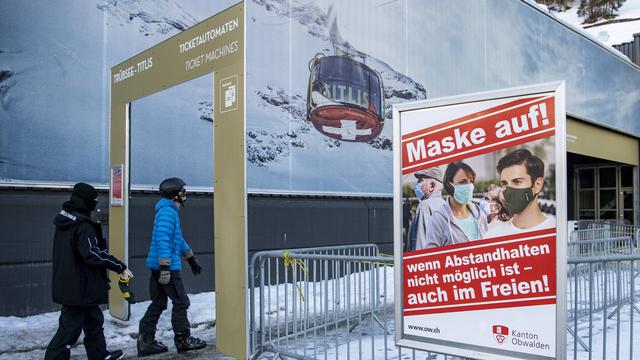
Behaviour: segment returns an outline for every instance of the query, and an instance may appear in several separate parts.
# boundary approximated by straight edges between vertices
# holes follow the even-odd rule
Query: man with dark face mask
[[[511,220],[504,222],[491,222],[485,238],[502,236],[527,231],[532,231],[556,227],[556,222],[554,216],[542,214],[539,204],[539,196],[544,184],[544,162],[524,147],[506,155],[498,161],[497,170],[500,175],[500,182],[506,207],[512,215]]]
[[[56,227],[54,239],[52,262],[52,297],[54,302],[62,305],[58,330],[48,346],[45,355],[45,360],[61,360],[70,358],[70,348],[76,343],[82,331],[84,334],[84,346],[89,360],[108,360],[119,359],[123,357],[122,351],[118,350],[111,352],[107,351],[103,328],[104,317],[99,305],[107,303],[108,289],[107,269],[116,272],[125,280],[134,276],[124,263],[108,253],[106,241],[103,237],[101,226],[90,218],[91,212],[96,209],[98,193],[90,184],[79,183],[74,186],[70,200],[64,203],[61,210],[53,221]]]

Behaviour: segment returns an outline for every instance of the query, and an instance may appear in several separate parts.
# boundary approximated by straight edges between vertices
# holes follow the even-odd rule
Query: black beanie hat
[[[86,210],[93,211],[97,204],[98,191],[92,186],[85,183],[81,182],[74,185],[71,196],[72,203],[78,207]]]

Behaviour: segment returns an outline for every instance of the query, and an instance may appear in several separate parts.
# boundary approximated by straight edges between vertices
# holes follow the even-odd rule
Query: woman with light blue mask
[[[450,195],[444,205],[434,213],[427,229],[428,248],[452,245],[482,239],[487,230],[487,218],[477,205],[472,202],[474,190],[475,173],[471,167],[463,162],[459,161],[448,165],[443,177],[443,184],[445,189]]]

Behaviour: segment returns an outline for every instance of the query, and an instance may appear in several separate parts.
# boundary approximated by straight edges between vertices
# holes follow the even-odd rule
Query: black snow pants
[[[58,329],[48,346],[45,355],[45,360],[66,360],[70,358],[70,349],[77,341],[82,331],[84,331],[84,344],[88,360],[103,360],[109,353],[106,349],[106,343],[103,331],[103,325],[104,319],[102,311],[98,305],[82,307],[62,305]]]
[[[187,316],[187,311],[190,305],[189,299],[184,288],[182,280],[180,275],[180,271],[170,271],[170,282],[166,285],[162,285],[158,283],[159,271],[152,270],[149,283],[149,291],[151,303],[140,322],[139,331],[140,335],[152,337],[155,334],[157,323],[162,313],[167,307],[167,298],[171,299],[173,307],[171,321],[174,334],[189,334],[190,326]]]

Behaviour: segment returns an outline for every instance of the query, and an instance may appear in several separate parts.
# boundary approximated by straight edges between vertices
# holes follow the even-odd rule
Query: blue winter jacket
[[[156,204],[154,224],[151,242],[148,255],[146,260],[146,264],[149,269],[159,270],[161,261],[165,263],[169,261],[169,270],[181,270],[181,256],[190,252],[190,248],[185,241],[182,234],[179,215],[180,208],[170,200],[166,198],[163,198]]]

